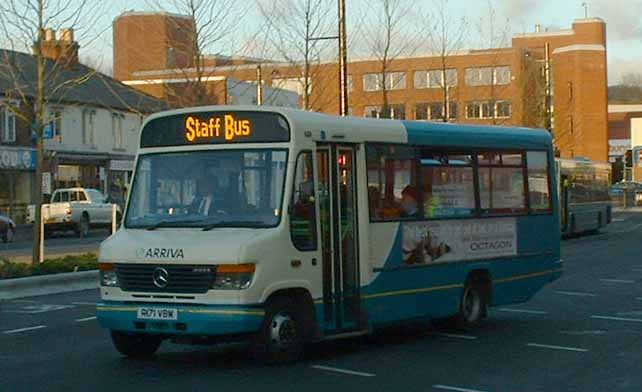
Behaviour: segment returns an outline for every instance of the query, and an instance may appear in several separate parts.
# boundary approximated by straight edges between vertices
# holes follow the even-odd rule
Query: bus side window
[[[290,231],[293,244],[298,249],[304,251],[315,250],[317,246],[316,239],[316,202],[315,198],[312,156],[312,152],[303,152],[298,155],[296,166],[291,204],[290,225]]]

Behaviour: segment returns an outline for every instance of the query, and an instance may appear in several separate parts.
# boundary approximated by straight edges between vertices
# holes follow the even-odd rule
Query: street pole
[[[257,105],[262,105],[263,103],[262,79],[262,73],[261,64],[258,64],[256,69],[257,87]]]
[[[347,55],[346,32],[346,7],[345,0],[339,0],[339,49],[340,81],[340,116],[347,116],[348,106],[347,77]]]
[[[42,216],[42,186],[43,158],[44,152],[43,143],[44,101],[45,85],[44,87],[45,74],[43,54],[44,26],[44,0],[38,1],[38,27],[37,40],[35,44],[35,54],[37,66],[37,95],[35,104],[36,108],[35,118],[36,144],[36,156],[35,183],[33,188],[34,194],[33,201],[35,205],[34,212],[35,212],[33,230],[33,235],[34,241],[32,251],[32,264],[36,264],[41,262],[43,258],[43,245],[41,224]]]
[[[545,62],[544,66],[545,88],[545,110],[546,116],[545,120],[546,122],[545,126],[548,131],[552,134],[552,124],[551,101],[551,91],[550,68],[550,43],[546,42],[545,45]]]

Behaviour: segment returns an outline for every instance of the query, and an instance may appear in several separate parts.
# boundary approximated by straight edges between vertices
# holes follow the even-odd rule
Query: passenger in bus
[[[407,185],[402,191],[402,195],[401,202],[402,210],[401,217],[418,217],[419,213],[417,199],[417,192],[415,187],[411,185]]]

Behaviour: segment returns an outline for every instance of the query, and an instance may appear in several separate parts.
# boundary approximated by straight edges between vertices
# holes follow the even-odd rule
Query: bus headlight
[[[255,264],[246,264],[230,265],[224,264],[226,265],[217,265],[214,282],[212,284],[212,289],[227,290],[235,290],[246,289],[250,286],[255,270]]]
[[[114,287],[118,287],[118,279],[114,267],[114,263],[99,263],[100,277],[100,284],[103,286]]]

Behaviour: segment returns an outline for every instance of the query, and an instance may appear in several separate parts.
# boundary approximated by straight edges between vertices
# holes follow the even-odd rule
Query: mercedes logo
[[[169,272],[165,269],[161,267],[157,267],[154,271],[153,276],[153,282],[156,287],[161,288],[166,288],[169,283]]]

